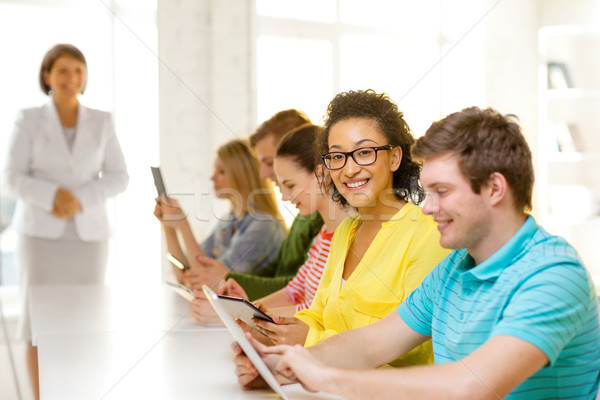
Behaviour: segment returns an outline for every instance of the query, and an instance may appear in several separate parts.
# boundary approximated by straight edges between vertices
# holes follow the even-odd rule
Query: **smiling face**
[[[474,193],[469,182],[460,171],[456,155],[444,154],[425,159],[420,177],[422,183],[428,194],[423,207],[423,213],[433,216],[438,225],[441,237],[440,242],[443,248],[454,249],[466,248],[471,255],[476,254],[489,235],[491,223],[491,214],[490,205],[486,198],[489,189],[484,186],[479,194]]]
[[[55,61],[50,70],[44,73],[44,78],[48,86],[53,90],[56,97],[69,98],[76,97],[84,88],[87,76],[86,66],[76,58],[68,56],[61,56]]]
[[[349,156],[344,167],[340,169],[330,171],[332,179],[337,189],[350,205],[363,212],[370,208],[378,207],[385,197],[393,197],[393,172],[399,167],[401,158],[401,150],[397,148],[377,152],[377,159],[372,165],[360,166]],[[383,146],[389,144],[387,139],[372,119],[358,118],[350,118],[336,123],[330,128],[328,142],[330,152],[347,152],[364,147]]]
[[[323,201],[324,196],[322,195],[319,183],[314,173],[302,168],[289,157],[276,157],[274,167],[278,182],[281,189],[284,201],[289,201],[294,204],[302,216],[308,216],[317,210],[319,203]]]
[[[231,188],[230,187],[227,177],[225,165],[221,158],[217,157],[214,163],[214,167],[213,174],[211,177],[213,183],[213,187],[216,193],[217,197],[221,198],[225,197],[226,188],[227,189]]]

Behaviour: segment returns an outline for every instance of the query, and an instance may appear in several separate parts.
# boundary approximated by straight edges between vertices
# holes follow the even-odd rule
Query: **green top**
[[[238,273],[232,272],[227,275],[227,278],[233,278],[243,287],[251,301],[261,298],[286,286],[288,282],[292,280],[299,268],[303,265],[306,260],[309,249],[314,238],[319,232],[324,223],[319,213],[316,212],[307,217],[297,215],[292,224],[288,235],[282,244],[275,259],[264,267],[249,273]]]

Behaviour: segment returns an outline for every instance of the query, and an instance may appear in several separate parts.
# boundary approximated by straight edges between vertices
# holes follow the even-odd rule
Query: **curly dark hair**
[[[322,134],[316,138],[316,148],[320,154],[326,154],[329,150],[328,140],[331,127],[338,122],[353,118],[362,118],[372,120],[377,128],[388,140],[390,144],[400,147],[402,151],[402,158],[400,166],[393,174],[393,186],[396,197],[402,200],[420,204],[425,198],[425,192],[420,183],[419,178],[421,164],[411,159],[410,150],[415,140],[410,129],[396,103],[392,101],[386,93],[379,94],[370,89],[364,90],[344,92],[337,94],[329,104],[325,118]],[[340,194],[332,180],[327,180],[325,189],[332,193],[332,199],[348,206],[347,200]]]

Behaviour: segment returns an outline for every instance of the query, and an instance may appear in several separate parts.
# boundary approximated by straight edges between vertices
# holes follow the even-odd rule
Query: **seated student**
[[[434,216],[441,234],[441,245],[455,250],[438,265],[398,309],[371,326],[343,333],[309,349],[285,346],[264,348],[264,356],[279,373],[279,379],[299,380],[309,390],[337,393],[347,398],[438,399],[594,399],[600,380],[600,334],[595,289],[576,252],[564,239],[548,234],[529,214],[534,177],[531,154],[518,125],[511,116],[504,116],[491,109],[482,110],[473,107],[451,115],[433,124],[413,147],[413,156],[424,159],[420,180],[429,192],[423,211]],[[436,366],[387,370],[370,370],[399,356],[432,337]],[[236,375],[243,386],[259,386],[255,371],[238,349]]]
[[[274,260],[265,266],[246,273],[231,271],[217,259],[206,257],[200,257],[198,261],[204,266],[201,275],[190,275],[190,279],[200,285],[206,282],[209,286],[216,287],[218,282],[225,278],[234,278],[244,289],[251,300],[261,298],[282,288],[294,277],[300,267],[306,260],[306,256],[313,240],[323,225],[323,221],[317,211],[307,217],[298,214],[294,219],[288,234]],[[260,175],[262,179],[269,178],[272,182],[276,182],[273,166],[276,148],[283,136],[296,127],[310,122],[309,118],[302,112],[294,109],[289,109],[278,112],[269,119],[263,122],[250,137],[250,142],[257,154],[260,164]]]
[[[295,312],[310,306],[318,286],[329,251],[331,239],[337,226],[348,216],[348,212],[321,190],[321,181],[325,175],[324,167],[317,158],[313,144],[316,137],[321,128],[311,124],[307,124],[293,130],[284,137],[277,148],[274,167],[284,200],[291,201],[298,209],[300,215],[307,216],[317,211],[325,222],[319,233],[315,238],[308,253],[308,258],[287,286],[259,300],[260,304],[271,311],[275,320],[280,316],[293,316]],[[217,323],[218,319],[212,307],[203,294],[198,292],[192,303],[193,314],[198,321],[207,325]],[[231,277],[227,282],[221,282],[219,294],[248,298],[244,289]]]
[[[356,209],[358,213],[346,219],[337,229],[332,240],[329,256],[316,295],[310,307],[297,313],[295,318],[280,318],[277,324],[257,320],[257,325],[271,337],[277,337],[279,342],[303,344],[309,346],[345,330],[368,325],[382,318],[398,306],[448,252],[439,245],[439,234],[432,218],[424,215],[417,204],[426,197],[418,182],[420,166],[411,159],[409,149],[414,139],[401,113],[388,96],[368,90],[340,93],[329,104],[324,127],[324,134],[318,139],[318,148],[326,168],[330,170],[331,180],[328,190],[336,201]],[[432,361],[431,344],[427,343],[394,364],[422,364]],[[295,340],[303,336],[306,340]]]
[[[244,271],[269,264],[285,237],[285,229],[272,188],[265,181],[260,179],[258,161],[245,141],[237,139],[229,142],[219,148],[214,165],[214,172],[211,178],[217,197],[229,200],[231,204],[231,212],[225,217],[220,219],[210,235],[200,245],[196,240],[188,221],[174,198],[162,196],[156,199],[155,215],[162,224],[169,252],[177,258],[192,267],[196,267],[195,256],[200,255],[209,255],[218,259],[231,270]],[[173,266],[176,277],[180,283],[191,284],[184,276],[184,272]]]

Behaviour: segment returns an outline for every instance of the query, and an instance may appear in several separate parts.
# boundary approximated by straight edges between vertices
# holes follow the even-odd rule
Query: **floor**
[[[26,347],[26,343],[21,341],[16,341],[15,336],[17,320],[15,316],[9,316],[5,319],[6,325],[6,329],[9,335],[9,342],[11,347],[13,359],[15,364],[20,391],[20,397],[19,397],[10,360],[9,350],[3,328],[0,320],[0,398],[4,400],[32,400],[33,396],[30,388],[25,359]]]

